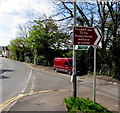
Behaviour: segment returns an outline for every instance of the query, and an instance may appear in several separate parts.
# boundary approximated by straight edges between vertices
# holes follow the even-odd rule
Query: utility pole
[[[76,78],[76,54],[74,42],[74,32],[73,34],[73,68],[72,72],[73,70],[72,75],[72,79],[71,77],[72,81],[72,96],[75,97],[76,97],[77,90],[76,85],[77,87]],[[76,0],[74,0],[73,5],[74,3],[74,19],[73,17],[74,22],[74,26],[72,27],[76,26]]]

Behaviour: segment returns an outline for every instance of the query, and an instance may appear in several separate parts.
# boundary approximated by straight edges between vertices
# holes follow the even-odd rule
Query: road
[[[41,90],[50,90],[66,89],[70,89],[71,91],[70,81],[70,77],[64,76],[56,76],[56,73],[52,73],[41,72],[34,70],[30,69],[26,64],[19,62],[11,60],[1,57],[0,58],[0,64],[2,64],[0,71],[0,81],[1,85],[0,86],[0,90],[2,97],[1,103],[2,103],[11,98],[20,94],[22,94],[36,91]]]
[[[30,68],[25,64],[20,62],[14,61],[4,58],[0,57],[0,64],[2,64],[2,67],[0,71],[0,90],[2,93],[2,103],[7,100],[11,98],[20,94],[24,94],[26,93],[39,91],[52,90],[71,90],[72,88],[70,79],[72,79],[68,75],[60,73],[56,73],[52,70],[50,70],[39,67],[39,70],[35,68],[36,69]],[[110,108],[112,110],[117,110],[118,108],[118,84],[115,82],[111,82],[97,79],[97,101],[105,106]],[[92,98],[92,86],[93,80],[90,78],[81,77],[77,77],[78,81],[77,82],[77,93],[78,97]]]
[[[2,97],[0,101],[2,101],[2,103],[7,100],[11,98],[20,94],[20,92],[22,89],[30,73],[30,71],[28,67],[24,64],[14,61],[1,57],[0,58],[0,66],[1,64],[0,68],[1,66],[0,71],[0,90]]]

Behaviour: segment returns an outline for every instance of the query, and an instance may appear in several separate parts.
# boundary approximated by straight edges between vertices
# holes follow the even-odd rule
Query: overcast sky
[[[54,10],[52,6],[52,2],[49,0],[0,0],[0,46],[4,46],[9,45],[9,44],[11,40],[12,39],[16,38],[16,36],[17,28],[18,24],[23,24],[30,19],[30,13],[31,15],[33,10],[34,10],[38,12],[43,14],[44,13],[48,16],[52,15],[53,11]]]

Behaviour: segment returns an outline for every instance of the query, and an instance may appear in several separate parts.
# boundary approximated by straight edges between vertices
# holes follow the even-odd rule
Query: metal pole
[[[76,97],[77,90],[76,89],[76,54],[74,42],[74,32],[73,35],[73,68],[72,72],[73,70],[72,77],[72,93],[73,97]],[[74,0],[74,26],[76,26],[76,0]]]
[[[97,46],[94,46],[94,70],[93,83],[93,101],[95,104],[96,100],[96,52]]]

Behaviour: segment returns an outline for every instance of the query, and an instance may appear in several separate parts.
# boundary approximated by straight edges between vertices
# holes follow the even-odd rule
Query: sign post
[[[99,28],[91,27],[83,27],[75,26],[74,29],[73,33],[74,31],[74,45],[85,46],[94,46],[94,69],[93,84],[93,101],[95,104],[96,100],[96,52],[97,46],[99,43],[101,39],[102,38],[98,29]]]
[[[96,52],[97,46],[94,46],[94,69],[93,82],[93,101],[95,104],[96,100]]]
[[[76,80],[76,54],[74,42],[75,41],[74,38],[74,34],[73,36],[73,71],[72,69],[73,72],[71,77],[72,85],[72,96],[75,97],[76,97],[77,92],[76,83],[77,85]],[[76,26],[76,0],[74,0],[73,4],[74,2],[74,26]]]

